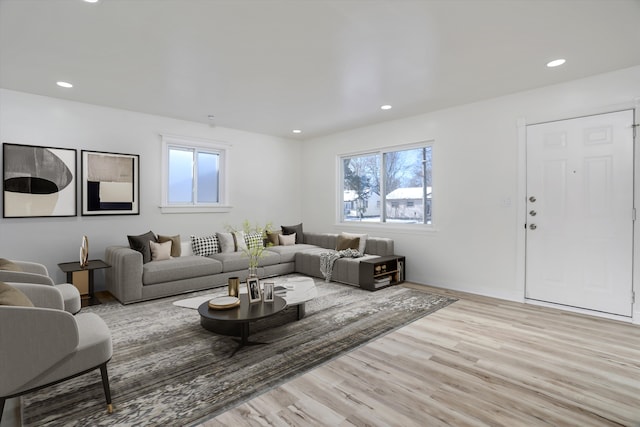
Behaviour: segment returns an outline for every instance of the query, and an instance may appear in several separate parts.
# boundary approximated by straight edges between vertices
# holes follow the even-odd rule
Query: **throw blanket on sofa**
[[[351,258],[357,258],[363,256],[358,250],[350,249],[346,249],[341,251],[325,252],[320,254],[320,271],[324,278],[326,282],[331,281],[332,272],[334,263],[337,259],[346,257]]]

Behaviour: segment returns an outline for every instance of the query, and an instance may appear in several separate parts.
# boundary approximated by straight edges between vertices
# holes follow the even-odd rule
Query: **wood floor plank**
[[[412,288],[460,298],[455,303],[290,381],[205,423],[201,427],[215,427],[224,425],[289,426],[325,425],[334,426],[571,426],[621,426],[640,427],[640,327],[627,323],[533,305],[519,303],[411,284],[406,285]]]

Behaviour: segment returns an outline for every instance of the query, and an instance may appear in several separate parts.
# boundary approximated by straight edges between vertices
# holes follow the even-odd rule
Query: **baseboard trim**
[[[620,321],[626,323],[633,323],[633,318],[625,316],[618,315],[602,312],[591,310],[584,309],[560,304],[556,304],[552,303],[529,299],[525,299],[525,303],[528,304],[557,309],[574,313],[581,314],[613,320]]]

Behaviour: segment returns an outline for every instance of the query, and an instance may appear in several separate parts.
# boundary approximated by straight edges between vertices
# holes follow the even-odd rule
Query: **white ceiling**
[[[284,137],[308,138],[556,83],[640,64],[640,0],[344,0],[340,1],[288,0],[101,0],[96,5],[79,0],[0,0],[0,87],[20,91],[207,123],[209,114],[216,116],[212,124]],[[546,69],[545,62],[560,57],[568,59],[564,67]],[[71,81],[75,87],[67,90],[55,86],[57,80]],[[380,111],[381,104],[393,104],[392,110]],[[304,130],[298,137],[290,133],[295,127]]]

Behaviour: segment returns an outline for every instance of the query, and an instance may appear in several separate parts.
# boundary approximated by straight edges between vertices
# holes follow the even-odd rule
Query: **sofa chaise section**
[[[337,282],[356,286],[360,286],[359,271],[359,265],[361,261],[394,254],[394,242],[391,238],[372,237],[368,237],[366,241],[366,248],[362,257],[356,258],[341,258],[335,261],[332,272],[331,280]],[[323,233],[304,233],[304,243],[311,247],[300,251],[296,252],[295,258],[296,272],[315,277],[324,278],[320,271],[320,261],[321,255],[336,247],[339,234]]]

